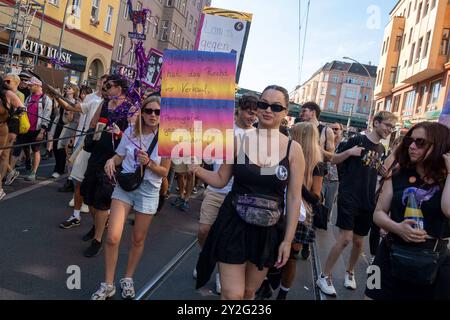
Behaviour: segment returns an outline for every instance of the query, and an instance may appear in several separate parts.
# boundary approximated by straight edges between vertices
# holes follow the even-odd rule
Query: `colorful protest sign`
[[[200,51],[219,52],[232,52],[236,53],[236,61],[237,73],[236,82],[239,82],[239,78],[250,28],[253,14],[229,10],[208,7],[203,9],[202,14],[195,44],[195,49]]]
[[[164,62],[162,70],[161,109],[158,152],[160,156],[174,158],[194,156],[201,159],[227,159],[227,152],[232,152],[234,140],[233,130],[235,97],[235,55],[230,53],[217,53],[193,51],[185,51],[165,50],[164,55]]]
[[[450,128],[450,90],[448,90],[447,97],[447,98],[444,104],[440,117],[439,122],[445,125]]]
[[[163,53],[157,50],[152,48],[149,53],[148,58],[148,65],[147,74],[144,80],[143,81],[145,85],[154,89],[159,89],[160,85],[160,81],[161,71],[163,60]]]

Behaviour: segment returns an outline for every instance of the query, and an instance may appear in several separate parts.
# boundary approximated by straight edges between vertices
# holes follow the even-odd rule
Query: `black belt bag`
[[[241,219],[250,224],[263,227],[269,227],[275,225],[279,221],[281,214],[278,205],[278,198],[257,194],[247,194],[243,195],[235,195],[233,198],[233,205]]]
[[[407,245],[391,242],[390,247],[390,255],[391,269],[393,277],[405,282],[406,282],[420,286],[431,286],[435,281],[440,267],[448,253],[447,245],[448,241],[437,240],[433,242],[435,246],[411,245]]]

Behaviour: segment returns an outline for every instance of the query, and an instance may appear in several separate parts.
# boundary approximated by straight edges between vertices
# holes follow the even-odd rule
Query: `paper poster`
[[[217,53],[194,51],[185,51],[165,50],[164,55],[164,62],[162,70],[161,109],[159,137],[159,156],[177,158],[194,156],[201,159],[226,159],[233,151],[234,136],[233,131],[235,99],[235,55],[230,53]]]
[[[148,58],[148,65],[147,74],[143,82],[148,86],[154,89],[160,89],[160,82],[161,72],[163,61],[163,53],[157,50],[152,48],[149,53]]]

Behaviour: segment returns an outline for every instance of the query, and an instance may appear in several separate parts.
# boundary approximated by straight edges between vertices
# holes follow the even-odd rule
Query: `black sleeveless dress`
[[[232,190],[226,197],[219,211],[218,217],[211,228],[197,263],[197,289],[202,287],[208,282],[217,262],[232,264],[243,264],[248,261],[256,265],[260,270],[274,266],[278,257],[279,244],[283,241],[285,230],[285,218],[282,214],[278,223],[270,227],[261,227],[249,224],[239,217],[232,204],[233,196],[241,194],[260,194],[279,198],[279,208],[283,213],[285,204],[284,197],[289,178],[289,154],[292,140],[288,142],[287,155],[276,166],[269,168],[262,168],[250,162],[249,158],[245,155],[245,164],[234,164],[233,169],[234,181]]]

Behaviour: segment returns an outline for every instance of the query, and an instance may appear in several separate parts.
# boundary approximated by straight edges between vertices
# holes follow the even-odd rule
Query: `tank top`
[[[418,199],[423,198],[419,205],[424,217],[424,228],[428,235],[434,238],[444,239],[450,237],[450,220],[446,218],[441,208],[442,190],[439,186],[426,184],[420,177],[416,170],[411,168],[402,168],[392,176],[393,192],[393,197],[391,203],[391,219],[400,224],[404,219],[404,214],[406,209],[407,201],[405,190],[409,188],[416,188],[416,194],[421,195]],[[395,240],[402,241],[399,237],[394,236]]]
[[[234,181],[232,189],[232,193],[237,194],[259,194],[268,196],[277,197],[280,210],[284,210],[284,195],[288,184],[289,176],[289,156],[292,140],[289,140],[286,155],[276,166],[268,168],[263,168],[251,162],[247,155],[245,155],[245,164],[234,164],[233,169]],[[273,171],[273,175],[269,173]]]

